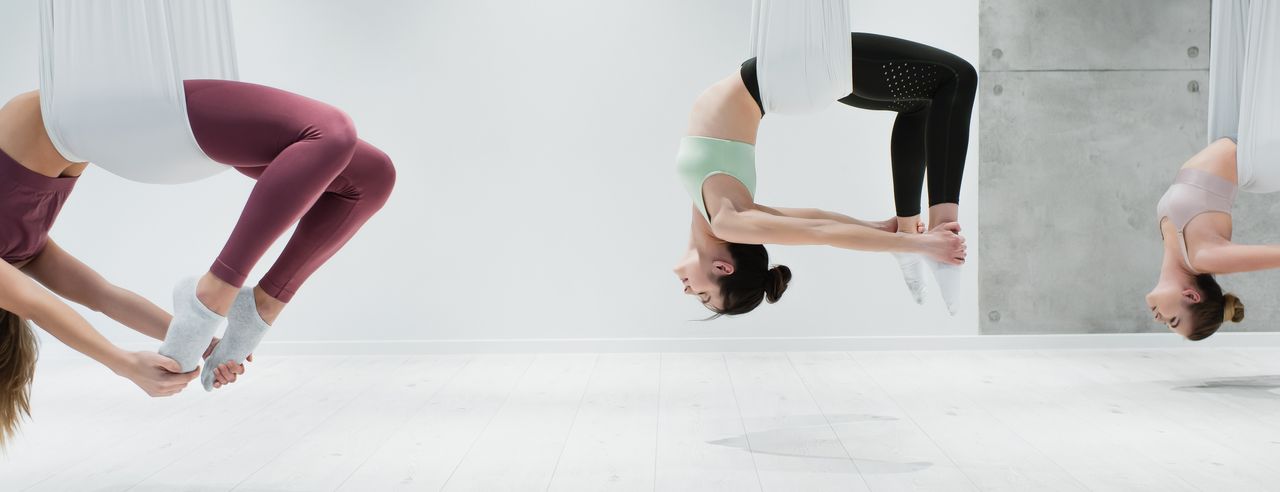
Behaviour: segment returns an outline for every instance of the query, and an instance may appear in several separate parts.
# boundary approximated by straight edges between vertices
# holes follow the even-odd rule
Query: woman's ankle
[[[207,272],[198,281],[196,287],[196,298],[210,310],[225,317],[231,306],[234,301],[238,288]]]
[[[935,205],[929,207],[929,222],[928,229],[931,230],[942,224],[954,222],[958,222],[958,204],[954,203],[944,203]]]
[[[283,310],[287,303],[273,297],[264,290],[261,286],[254,287],[254,298],[258,313],[262,320],[272,326]]]
[[[900,233],[916,234],[922,232],[920,229],[921,225],[920,215],[914,215],[916,216],[905,217],[897,216],[897,231]]]

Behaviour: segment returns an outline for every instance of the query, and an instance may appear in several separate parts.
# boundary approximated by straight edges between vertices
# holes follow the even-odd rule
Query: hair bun
[[[1224,306],[1223,321],[1230,321],[1234,323],[1239,323],[1244,319],[1245,313],[1244,304],[1238,297],[1229,293],[1224,295]]]
[[[778,301],[787,288],[792,277],[791,270],[786,265],[777,265],[767,271],[765,288],[766,300],[770,303],[774,303]]]

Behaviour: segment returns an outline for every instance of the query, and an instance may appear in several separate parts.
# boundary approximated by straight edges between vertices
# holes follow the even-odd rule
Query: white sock
[[[217,329],[225,318],[209,309],[196,296],[197,277],[191,277],[178,282],[173,291],[173,316],[164,340],[158,351],[159,354],[169,357],[178,362],[183,372],[188,372],[197,368]]]
[[[957,314],[959,310],[959,300],[961,277],[961,266],[942,263],[927,258],[926,263],[931,271],[938,285],[941,294],[949,312],[953,316]]]
[[[902,272],[905,283],[912,297],[916,304],[920,305],[924,304],[925,292],[924,269],[924,258],[917,254],[911,253],[892,253],[899,265]]]
[[[270,327],[258,314],[253,287],[244,287],[239,292],[228,313],[228,325],[223,337],[206,362],[201,375],[201,381],[206,391],[212,391],[216,377],[215,368],[229,360],[240,365],[255,350]]]

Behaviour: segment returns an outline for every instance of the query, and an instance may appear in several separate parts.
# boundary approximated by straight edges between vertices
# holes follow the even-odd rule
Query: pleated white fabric
[[[831,104],[852,92],[852,70],[849,7],[849,0],[755,0],[753,12],[752,55],[756,57],[757,77],[765,113],[796,114],[814,111]]]
[[[1225,137],[1236,139],[1237,144],[1237,165],[1239,186],[1242,191],[1265,193],[1280,191],[1280,7],[1269,0],[1213,0],[1210,73],[1209,141]]]
[[[42,48],[41,103],[45,126],[56,148],[68,161],[91,162],[126,179],[148,183],[170,184],[189,182],[209,177],[228,168],[208,158],[197,144],[186,113],[184,79],[238,79],[237,64],[228,0],[42,0]]]

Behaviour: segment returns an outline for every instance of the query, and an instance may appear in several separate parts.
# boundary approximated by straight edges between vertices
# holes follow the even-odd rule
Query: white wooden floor
[[[1225,491],[1280,490],[1280,349],[1192,350],[519,355],[439,356],[263,357],[238,384],[209,396],[194,385],[177,398],[152,400],[107,370],[80,359],[42,360],[35,387],[35,418],[0,461],[0,490],[147,490],[372,491],[395,490],[656,490],[725,491],[782,490]]]

